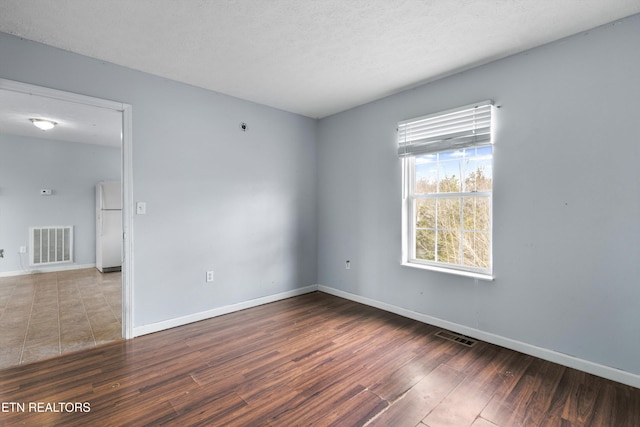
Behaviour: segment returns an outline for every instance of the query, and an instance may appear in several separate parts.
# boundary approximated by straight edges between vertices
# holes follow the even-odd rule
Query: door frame
[[[122,337],[126,339],[133,338],[133,270],[134,266],[133,259],[133,184],[132,179],[133,175],[132,152],[132,106],[128,104],[35,85],[0,78],[0,89],[44,97],[112,110],[120,112],[122,117],[121,150],[121,173],[123,196],[123,255],[122,278]]]

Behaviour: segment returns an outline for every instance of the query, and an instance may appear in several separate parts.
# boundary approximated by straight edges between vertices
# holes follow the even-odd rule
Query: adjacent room
[[[106,343],[122,337],[121,223],[121,114],[116,111],[0,88],[0,149],[1,155],[0,179],[3,183],[3,210],[0,227],[3,231],[3,244],[15,250],[5,252],[0,269],[0,292],[2,296],[0,324],[5,332],[1,339],[0,367],[4,368]],[[112,210],[102,210],[105,183],[112,183],[115,202]],[[53,123],[53,129],[41,130],[42,120],[46,124]],[[57,122],[44,121],[43,117],[55,117]]]
[[[640,174],[640,106],[640,3],[634,0],[498,1],[203,1],[0,0],[0,326],[0,425],[180,425],[493,426],[538,425],[640,426]],[[106,261],[100,231],[116,220],[119,266]],[[92,141],[102,112],[116,119],[109,142]],[[93,112],[87,116],[61,109],[37,110],[42,99]],[[53,122],[51,130],[35,129],[38,119]],[[12,120],[30,128],[26,134],[10,128]]]

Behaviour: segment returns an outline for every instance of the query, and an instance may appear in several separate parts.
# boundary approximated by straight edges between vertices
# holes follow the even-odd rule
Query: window
[[[492,214],[493,150],[491,134],[492,103],[487,101],[398,123],[398,153],[403,162],[403,264],[418,267],[466,275],[478,278],[492,278]]]

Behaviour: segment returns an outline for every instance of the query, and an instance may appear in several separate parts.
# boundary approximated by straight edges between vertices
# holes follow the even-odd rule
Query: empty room
[[[636,0],[502,1],[333,0],[89,1],[0,0],[0,362],[0,425],[57,426],[407,426],[411,427],[640,426],[640,93],[640,3]],[[100,243],[107,214],[99,203],[105,182],[116,183],[118,271],[104,268]],[[112,121],[110,142],[98,142],[103,113]],[[36,122],[48,122],[50,130],[35,129]]]

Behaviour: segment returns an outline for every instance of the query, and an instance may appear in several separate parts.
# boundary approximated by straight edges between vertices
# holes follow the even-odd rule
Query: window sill
[[[402,266],[414,268],[439,272],[449,274],[472,278],[487,281],[494,281],[494,276],[490,274],[480,273],[473,272],[448,268],[429,265],[422,264],[411,262],[402,262]]]

